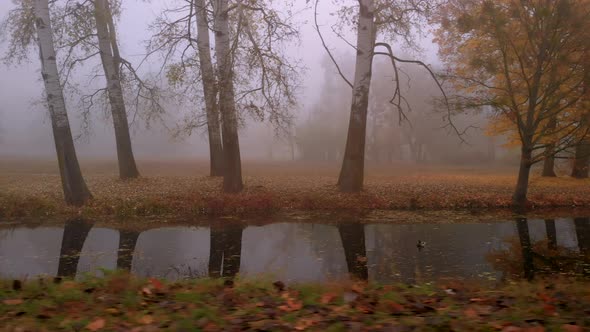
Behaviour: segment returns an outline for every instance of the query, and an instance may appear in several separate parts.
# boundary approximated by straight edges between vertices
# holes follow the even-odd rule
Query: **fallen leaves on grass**
[[[18,305],[23,303],[24,301],[21,299],[7,299],[2,301],[3,304],[12,306],[13,305]]]
[[[159,329],[168,330],[181,330],[187,326],[204,330],[286,330],[309,331],[346,330],[409,330],[432,331],[446,330],[467,331],[518,331],[525,332],[556,331],[577,332],[587,328],[590,303],[590,288],[587,281],[564,280],[560,281],[510,284],[494,289],[453,285],[454,295],[447,294],[450,284],[409,286],[404,285],[352,284],[332,284],[320,287],[305,285],[285,285],[279,293],[271,283],[236,280],[232,287],[226,287],[223,280],[208,279],[170,283],[157,279],[139,279],[127,276],[113,275],[104,280],[90,279],[67,289],[59,285],[48,285],[44,291],[25,282],[20,292],[27,301],[0,309],[0,331],[13,331],[17,326],[26,330],[43,325],[47,330],[66,329],[97,331],[106,330],[142,331]],[[109,288],[111,278],[127,281],[127,289],[114,294]],[[555,313],[544,312],[543,305],[548,302],[555,302]],[[81,298],[74,302],[64,303],[60,300],[73,294]],[[0,295],[5,297],[15,291],[7,285],[0,291]],[[355,294],[354,298],[345,301],[346,294]],[[167,291],[155,296],[156,288]],[[89,287],[96,289],[91,293],[82,292]],[[152,293],[141,292],[143,288],[153,289]],[[82,317],[94,317],[89,323]],[[47,309],[50,314],[40,317]],[[66,309],[75,305],[76,310]]]
[[[221,179],[209,177],[205,174],[179,175],[164,172],[165,166],[147,174],[156,174],[129,181],[119,181],[115,175],[101,172],[85,174],[94,199],[81,209],[68,207],[64,204],[59,176],[35,169],[28,171],[18,169],[4,169],[4,173],[0,173],[0,185],[3,189],[0,199],[0,217],[16,217],[66,215],[109,216],[126,217],[160,215],[238,215],[268,215],[280,210],[330,211],[339,210],[353,211],[407,209],[451,210],[472,209],[493,209],[510,207],[516,172],[477,169],[429,167],[393,167],[368,172],[363,192],[356,194],[339,193],[336,184],[337,172],[317,171],[314,165],[296,168],[286,163],[280,172],[268,165],[262,165],[250,176],[245,176],[245,192],[234,195],[226,195],[221,192]],[[532,176],[530,187],[530,206],[535,208],[576,207],[590,207],[590,187],[587,180],[574,180],[567,178],[548,179]]]
[[[86,329],[87,329],[94,332],[102,329],[105,327],[106,323],[105,319],[101,318],[99,318],[95,320],[86,325]]]

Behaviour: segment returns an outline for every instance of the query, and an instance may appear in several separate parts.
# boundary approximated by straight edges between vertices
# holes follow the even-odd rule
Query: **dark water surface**
[[[22,278],[42,275],[81,276],[87,273],[101,274],[101,269],[125,269],[141,276],[153,276],[175,279],[211,276],[271,276],[288,282],[340,280],[353,277],[383,282],[389,281],[422,282],[447,278],[458,279],[498,280],[508,278],[531,278],[541,275],[563,274],[590,275],[590,220],[586,218],[537,220],[517,219],[503,222],[485,223],[435,224],[371,224],[343,223],[339,224],[287,223],[278,222],[261,226],[245,226],[209,227],[161,227],[139,232],[96,227],[89,221],[72,221],[63,226],[31,227],[15,225],[0,229],[0,278]],[[417,246],[418,241],[427,242],[422,249]]]

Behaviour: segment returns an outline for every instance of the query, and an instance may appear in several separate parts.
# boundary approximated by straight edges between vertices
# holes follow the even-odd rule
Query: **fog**
[[[400,160],[457,163],[484,162],[491,158],[512,160],[508,150],[503,149],[501,139],[493,141],[484,134],[486,119],[481,115],[457,116],[453,118],[458,127],[477,126],[466,133],[463,144],[453,132],[443,128],[444,112],[432,106],[432,99],[440,96],[431,78],[420,68],[405,68],[410,80],[404,77],[402,89],[411,103],[412,110],[405,110],[408,119],[400,122],[398,111],[387,102],[393,93],[392,73],[383,59],[377,59],[374,64],[375,70],[367,136],[367,161],[372,162]],[[240,140],[242,159],[271,159],[278,160],[303,159],[336,162],[341,159],[350,109],[350,88],[346,86],[327,56],[313,25],[313,8],[305,8],[305,1],[294,7],[301,36],[301,44],[291,46],[287,53],[301,60],[306,70],[301,76],[302,80],[298,96],[298,105],[291,111],[295,116],[292,134],[278,131],[268,123],[258,121],[246,115],[244,124],[240,129]],[[49,117],[43,105],[39,63],[35,49],[31,49],[29,60],[17,65],[0,66],[0,157],[56,158]],[[208,159],[208,149],[206,127],[199,128],[190,135],[174,135],[175,130],[190,110],[190,106],[166,102],[166,112],[160,120],[147,121],[140,115],[131,124],[133,148],[137,159],[175,158]],[[150,38],[149,25],[163,9],[172,5],[172,0],[147,2],[136,0],[125,0],[117,28],[122,56],[137,66],[144,58],[146,41]],[[112,122],[106,112],[96,112],[91,115],[87,126],[75,97],[69,97],[68,110],[78,155],[83,159],[116,159],[116,153]],[[319,10],[319,20],[328,45],[339,63],[345,67],[346,75],[351,79],[354,50],[330,30],[334,18],[329,15],[336,7],[328,1],[322,1]],[[417,35],[420,51],[398,50],[411,58],[419,58],[435,67],[439,64],[436,54],[436,48],[428,34],[421,36]],[[153,57],[140,67],[140,73],[145,75],[159,70],[159,57]],[[82,85],[88,84],[92,63],[71,79]],[[0,15],[4,16],[13,5],[10,1],[1,1]],[[420,153],[411,147],[419,140],[425,145]],[[0,54],[5,55],[6,43],[0,44]],[[307,145],[312,144],[317,151],[310,151]],[[343,37],[354,40],[354,33]],[[164,85],[165,78],[159,78]],[[94,84],[104,84],[95,80]]]

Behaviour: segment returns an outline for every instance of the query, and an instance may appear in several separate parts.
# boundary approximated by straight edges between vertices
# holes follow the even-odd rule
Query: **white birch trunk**
[[[202,81],[205,99],[205,104],[207,119],[208,133],[210,153],[210,176],[219,176],[223,175],[223,151],[221,137],[221,132],[217,102],[217,96],[216,79],[211,56],[210,45],[209,28],[205,0],[195,0],[195,5],[197,29],[197,39],[198,51]]]
[[[228,0],[214,0],[214,12],[215,20],[214,24],[215,38],[215,49],[218,63],[219,103],[222,125],[222,133],[225,169],[224,172],[223,191],[231,193],[240,192],[243,188],[242,178],[238,131],[237,111],[235,105],[235,100],[233,80],[232,51],[230,45],[230,38],[228,16]]]
[[[373,53],[375,44],[376,30],[374,20],[374,0],[360,0],[359,12],[357,28],[357,51],[355,67],[355,72],[351,110],[347,140],[344,158],[338,182],[340,190],[346,192],[357,192],[361,190],[363,185],[367,116],[368,102],[372,72]]]
[[[120,59],[111,11],[109,5],[108,0],[95,0],[95,17],[99,48],[104,72],[107,84],[107,88],[111,109],[116,141],[120,179],[136,178],[139,174],[133,154],[126,111],[120,79]]]
[[[59,77],[49,10],[48,0],[34,0],[34,7],[35,20],[41,65],[41,71],[45,89],[47,103],[52,123],[52,126],[65,200],[67,204],[79,206],[92,197],[82,176],[76,154],[70,127],[62,88]]]
[[[52,31],[50,20],[50,15],[47,0],[37,0],[35,3],[35,10],[37,34],[42,70],[42,75],[45,86],[46,96],[53,127],[58,129],[69,128],[69,123],[62,87],[59,79],[56,56]]]

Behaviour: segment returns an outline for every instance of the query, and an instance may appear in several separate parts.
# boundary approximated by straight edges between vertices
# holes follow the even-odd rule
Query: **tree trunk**
[[[122,270],[131,271],[133,257],[138,238],[140,233],[136,231],[119,231],[119,241],[117,261],[117,268]]]
[[[34,8],[42,75],[46,94],[47,104],[49,109],[61,178],[65,201],[69,205],[81,206],[92,197],[83,178],[78,161],[70,128],[62,87],[59,80],[54,43],[48,4],[48,0],[34,0]]]
[[[554,170],[555,166],[555,158],[553,154],[554,152],[555,146],[554,144],[550,144],[545,148],[545,152],[546,156],[544,160],[543,167],[542,176],[545,177],[555,177],[557,176]]]
[[[232,226],[222,229],[217,229],[211,228],[210,233],[210,247],[209,270],[209,277],[233,277],[239,272],[241,259],[242,236],[243,228],[240,226]]]
[[[534,269],[533,254],[530,238],[527,219],[525,218],[517,218],[516,220],[519,239],[521,245],[522,251],[523,267],[524,273],[524,277],[528,280],[532,280],[534,277],[535,271]]]
[[[544,153],[544,161],[542,175],[544,177],[556,177],[556,174],[554,170],[555,160],[555,143],[551,143],[546,146]],[[553,116],[548,124],[548,128],[552,131],[554,131],[556,127],[556,120]]]
[[[64,227],[64,229],[61,246],[57,276],[64,277],[76,277],[77,268],[81,252],[86,239],[93,225],[82,220],[73,220],[67,222]]]
[[[208,134],[210,154],[210,176],[223,176],[223,152],[221,130],[218,111],[216,79],[211,56],[210,46],[209,27],[207,13],[207,8],[204,0],[195,0],[195,8],[197,27],[197,41],[199,61],[205,100],[205,107],[207,119]]]
[[[290,133],[289,141],[291,157],[291,161],[295,161],[295,140],[293,135],[291,134]]]
[[[576,146],[574,163],[571,176],[575,178],[580,179],[588,178],[589,174],[590,158],[590,140],[587,138],[583,140]]]
[[[357,49],[352,101],[347,140],[342,166],[339,177],[338,184],[340,191],[345,192],[358,192],[362,190],[364,178],[365,146],[368,104],[369,100],[370,85],[372,74],[373,48],[374,49],[376,31],[374,20],[374,0],[360,0],[359,16],[357,27]]]
[[[99,49],[103,68],[106,80],[109,99],[114,127],[120,179],[127,179],[139,177],[139,175],[133,153],[126,110],[121,84],[120,71],[120,59],[112,15],[108,0],[95,0],[95,16]]]
[[[531,164],[532,153],[531,150],[523,147],[521,154],[521,158],[518,177],[516,187],[512,199],[513,206],[517,208],[523,208],[526,206],[528,189]]]
[[[366,252],[365,239],[364,225],[357,223],[347,223],[338,225],[338,229],[344,250],[347,265],[349,273],[353,279],[362,280],[368,280],[368,272]]]
[[[235,95],[233,81],[233,55],[230,45],[230,41],[228,15],[228,0],[214,0],[214,14],[215,48],[218,65],[219,99],[219,104],[222,126],[222,139],[225,165],[224,170],[223,191],[229,193],[239,193],[243,188],[238,130],[238,124],[237,111],[235,105]]]
[[[547,234],[548,246],[549,249],[554,250],[557,248],[557,234],[556,229],[555,220],[551,219],[545,219],[546,233]]]
[[[590,218],[575,218],[574,221],[577,239],[579,250],[582,255],[590,255]]]

